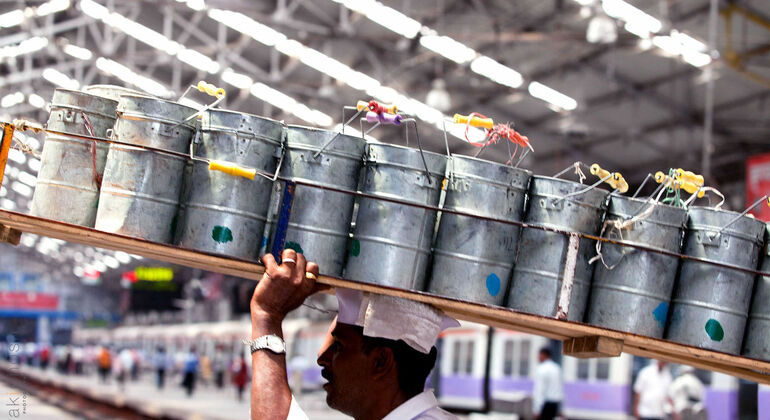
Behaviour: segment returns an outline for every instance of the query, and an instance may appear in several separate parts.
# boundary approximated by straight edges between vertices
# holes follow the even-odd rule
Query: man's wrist
[[[284,317],[261,310],[252,310],[251,316],[252,322],[252,339],[265,335],[274,334],[282,337],[282,330],[281,326]]]

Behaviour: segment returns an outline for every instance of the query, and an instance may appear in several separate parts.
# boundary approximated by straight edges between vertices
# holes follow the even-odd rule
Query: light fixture
[[[607,16],[605,13],[598,12],[589,22],[586,34],[586,39],[589,43],[600,44],[609,44],[615,42],[617,39],[617,34],[616,21]]]
[[[103,258],[102,261],[106,266],[113,269],[117,269],[120,265],[120,263],[115,257],[111,256],[108,255]]]
[[[96,60],[96,67],[100,70],[112,75],[122,80],[127,83],[131,84],[146,92],[159,97],[168,97],[173,96],[173,92],[168,89],[161,83],[149,78],[136,73],[127,67],[119,63],[112,60],[101,57]]]
[[[432,87],[426,97],[426,103],[427,105],[437,109],[442,112],[447,112],[452,108],[451,99],[449,94],[446,89],[446,82],[442,79],[437,79],[432,82]]]
[[[470,67],[472,71],[489,79],[497,83],[514,88],[519,88],[523,83],[523,78],[521,74],[513,69],[502,64],[487,56],[479,56],[471,62]]]
[[[16,192],[27,198],[31,197],[33,193],[33,189],[29,186],[20,182],[16,181],[15,181],[11,183],[11,189]]]
[[[24,153],[17,149],[9,149],[8,155],[8,159],[20,165],[22,165],[26,163],[26,157]]]
[[[245,89],[250,87],[254,84],[252,78],[246,75],[234,72],[231,68],[227,68],[222,74],[221,77],[223,81],[237,88],[241,89]]]
[[[528,90],[532,96],[549,103],[561,109],[570,111],[575,109],[577,107],[577,103],[574,99],[543,84],[535,81],[529,83]]]
[[[48,68],[44,69],[42,74],[43,78],[55,85],[66,89],[75,90],[79,89],[80,84],[77,80],[73,79],[61,72],[53,68]]]
[[[0,14],[0,28],[9,28],[14,26],[19,25],[23,22],[25,18],[24,11],[21,9],[17,9],[6,13]]]
[[[70,0],[52,0],[42,4],[36,8],[35,13],[38,17],[49,15],[55,13],[68,9],[71,5]]]
[[[18,56],[32,53],[40,50],[46,47],[49,43],[48,38],[37,36],[22,41],[18,44],[0,48],[0,60],[7,58],[13,58]]]
[[[424,47],[457,63],[462,64],[473,60],[477,54],[474,50],[455,40],[447,36],[438,35],[434,30],[429,30],[423,29],[423,34],[420,38],[420,44]]]
[[[18,174],[17,178],[19,181],[33,188],[34,188],[36,184],[37,178],[36,176],[24,171],[22,171]]]
[[[29,159],[27,163],[30,169],[36,172],[38,172],[40,168],[41,164],[40,160],[34,157],[33,157]]]
[[[4,208],[8,210],[15,210],[16,208],[16,203],[12,200],[10,200],[6,198],[0,200],[0,204],[2,208]]]
[[[204,70],[212,74],[218,73],[220,69],[220,65],[215,61],[203,54],[193,49],[183,48],[177,53],[177,57],[182,61],[196,68]]]
[[[131,256],[128,254],[122,251],[118,251],[114,254],[116,258],[120,263],[125,264],[129,263],[131,260]]]
[[[28,96],[28,103],[32,106],[36,108],[44,108],[46,104],[46,102],[44,98],[37,94],[33,93]]]
[[[73,57],[83,60],[89,60],[93,58],[93,53],[89,50],[85,48],[79,47],[75,45],[67,43],[63,48],[63,52]]]
[[[15,106],[24,102],[26,96],[21,92],[19,91],[14,93],[3,96],[0,100],[0,106],[4,108],[9,108]]]
[[[622,0],[602,0],[602,8],[607,15],[617,19],[624,20],[630,27],[635,28],[635,34],[640,33],[658,33],[662,28],[662,24],[659,20],[628,3]]]
[[[209,9],[208,14],[211,18],[237,31],[249,36],[255,40],[267,46],[274,46],[288,38],[285,35],[277,31],[250,18],[242,13],[218,9]]]

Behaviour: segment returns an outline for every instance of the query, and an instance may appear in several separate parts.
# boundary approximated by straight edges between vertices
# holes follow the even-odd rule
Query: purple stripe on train
[[[466,376],[453,375],[449,376],[442,376],[440,379],[439,384],[440,396],[451,397],[483,398],[483,380],[479,378],[468,375]]]
[[[760,387],[758,391],[758,419],[770,419],[770,389],[767,389]]]
[[[565,408],[572,409],[591,410],[615,412],[627,412],[629,407],[630,399],[630,389],[628,385],[614,384],[603,382],[595,382],[578,381],[564,384],[565,400]]]
[[[738,419],[738,390],[715,390],[706,388],[705,404],[708,414],[708,420],[729,420]],[[757,418],[761,419],[764,417],[760,416]]]

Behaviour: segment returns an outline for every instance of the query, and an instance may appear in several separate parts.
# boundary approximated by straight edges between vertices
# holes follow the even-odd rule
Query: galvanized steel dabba
[[[70,136],[48,133],[44,143],[31,210],[32,215],[93,228],[96,216],[99,196],[98,180],[103,176],[108,147],[105,143],[78,139]],[[77,91],[62,89],[56,89],[53,96],[47,128],[51,130],[88,136],[106,137],[106,132],[113,127],[116,117],[117,101]]]
[[[428,292],[472,302],[496,305],[502,305],[508,288],[519,238],[520,226],[482,220],[468,216],[442,213],[434,252],[433,270],[427,288]],[[465,156],[454,155],[449,163],[451,176],[447,187],[444,208],[492,218],[521,222],[523,216],[525,199],[531,172],[509,166]]]
[[[565,260],[568,251],[569,237],[563,234],[537,229],[524,228],[521,234],[517,258],[507,306],[514,309],[543,316],[556,316],[564,272]],[[530,185],[527,214],[524,220],[527,224],[594,235],[599,233],[604,212],[607,191],[570,181],[551,177],[533,176]],[[567,312],[567,320],[582,321],[589,294],[592,269],[588,262],[595,253],[595,240],[580,238],[570,302]],[[566,198],[570,194],[577,194]]]
[[[759,276],[756,280],[748,322],[746,327],[746,331],[743,346],[742,355],[759,359],[770,361],[770,276]],[[761,267],[761,271],[766,272],[770,272],[770,230],[770,225],[767,225],[767,231],[765,235],[765,246],[763,250],[763,261]]]
[[[415,290],[424,290],[427,265],[435,225],[436,211],[369,198],[361,198],[345,273],[347,279]],[[368,143],[367,148],[366,170],[363,192],[380,197],[392,198],[421,205],[438,206],[447,161],[446,156],[424,151],[424,158],[429,171],[427,175],[420,150],[380,143]]]
[[[665,338],[681,343],[734,354],[740,353],[755,278],[753,274],[689,260],[683,260],[672,300],[671,314]],[[757,269],[759,262],[759,255],[765,231],[765,224],[748,216],[741,217],[731,225],[727,226],[740,213],[703,207],[690,207],[683,254],[729,264],[748,269]]]
[[[355,197],[350,194],[341,193],[303,185],[295,189],[290,217],[285,239],[285,248],[293,248],[304,253],[308,261],[315,261],[325,275],[340,276],[345,263],[346,247],[349,237],[351,221]],[[355,190],[357,186],[366,143],[364,139],[332,131],[293,125],[288,125],[286,137],[286,154],[280,171],[281,177],[348,190]],[[316,159],[315,153],[334,136],[337,136]]]
[[[96,221],[96,229],[108,232],[128,235],[158,242],[169,243],[173,240],[177,222],[177,214],[184,167],[187,159],[180,157],[129,146],[110,144]],[[197,113],[195,109],[170,101],[138,95],[122,95],[118,107],[118,117],[113,131],[114,139],[123,142],[154,147],[188,154],[190,142],[196,129],[196,119],[180,124],[187,117]]]
[[[255,258],[262,240],[272,185],[272,181],[257,175],[254,180],[209,170],[207,163],[195,160],[191,162],[192,166],[181,201],[177,244],[189,248],[248,259]],[[280,152],[283,134],[283,124],[273,120],[252,115],[223,110],[209,110],[202,114],[200,133],[193,146],[194,156],[205,159],[230,162],[269,173],[275,172]]]
[[[596,260],[590,298],[585,322],[599,326],[659,338],[663,336],[672,292],[679,262],[679,258],[658,253],[603,242],[601,249],[604,262]],[[680,252],[683,232],[687,217],[685,208],[653,203],[647,200],[613,195],[610,200],[605,223],[604,237],[645,246],[664,251],[676,253]],[[649,215],[618,232],[609,222],[614,221],[623,222],[631,219],[649,210]]]

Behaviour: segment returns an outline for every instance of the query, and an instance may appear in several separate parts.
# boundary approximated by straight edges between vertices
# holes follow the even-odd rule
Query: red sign
[[[768,154],[758,155],[748,158],[746,166],[746,193],[747,207],[754,203],[765,195],[770,193],[770,153]],[[752,212],[755,217],[766,222],[770,221],[770,207],[763,203],[756,207]]]
[[[0,292],[0,308],[9,309],[24,309],[47,310],[54,310],[58,309],[58,296],[56,295],[30,292]]]

